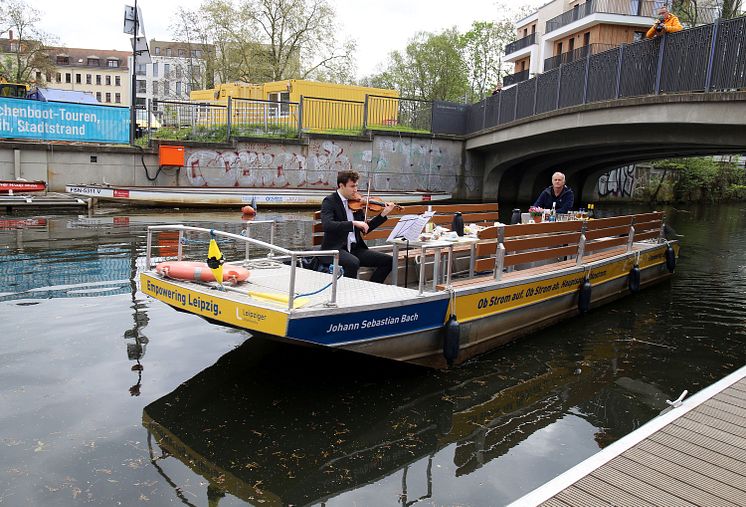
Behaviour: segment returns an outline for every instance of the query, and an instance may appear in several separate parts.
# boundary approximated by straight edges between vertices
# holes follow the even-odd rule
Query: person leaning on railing
[[[669,12],[667,6],[661,6],[658,11],[658,18],[651,28],[646,32],[646,38],[652,38],[664,35],[666,33],[672,33],[680,31],[684,29],[677,16]]]

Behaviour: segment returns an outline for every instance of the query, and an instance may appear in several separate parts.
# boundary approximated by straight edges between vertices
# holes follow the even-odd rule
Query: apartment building
[[[505,77],[502,86],[507,87],[529,79],[537,74],[549,71],[567,63],[626,44],[642,39],[646,31],[654,22],[659,7],[671,3],[664,0],[554,0],[544,5],[528,16],[516,22],[517,39],[506,46],[504,61],[514,64],[513,73]],[[714,16],[712,9],[701,8],[696,24],[712,22]],[[677,14],[675,5],[673,11]]]
[[[138,106],[145,107],[148,101],[188,101],[192,90],[205,88],[213,86],[213,78],[209,75],[207,62],[209,57],[207,53],[214,50],[212,46],[194,45],[186,43],[150,39],[149,48],[151,63],[137,63],[135,68],[136,80],[136,98]]]
[[[49,48],[47,52],[52,64],[51,70],[44,73],[40,71],[35,71],[35,81],[37,85],[58,89],[80,91],[94,96],[100,103],[121,106],[130,106],[130,81],[128,59],[130,53],[121,51],[79,48],[60,48]]]

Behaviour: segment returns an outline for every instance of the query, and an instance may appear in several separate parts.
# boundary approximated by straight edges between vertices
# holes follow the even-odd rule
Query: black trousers
[[[353,246],[352,253],[340,248],[340,265],[344,268],[344,277],[356,278],[360,266],[376,268],[371,277],[370,281],[378,283],[382,283],[391,271],[393,259],[391,255],[365,248],[357,248]]]

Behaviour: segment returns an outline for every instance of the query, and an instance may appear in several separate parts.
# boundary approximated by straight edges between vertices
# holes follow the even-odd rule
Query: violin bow
[[[369,176],[367,187],[366,204],[370,202],[370,193],[371,189],[370,178]],[[367,204],[365,207],[365,222],[367,222],[368,208]]]

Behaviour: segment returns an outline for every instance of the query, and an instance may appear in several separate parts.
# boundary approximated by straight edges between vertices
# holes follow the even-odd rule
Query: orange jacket
[[[655,30],[657,23],[656,23],[647,31],[646,36],[648,38],[652,38],[658,35],[662,35],[665,33],[672,33],[677,32],[682,30],[683,28],[677,16],[669,13],[668,17],[663,23],[664,30],[658,32]]]

